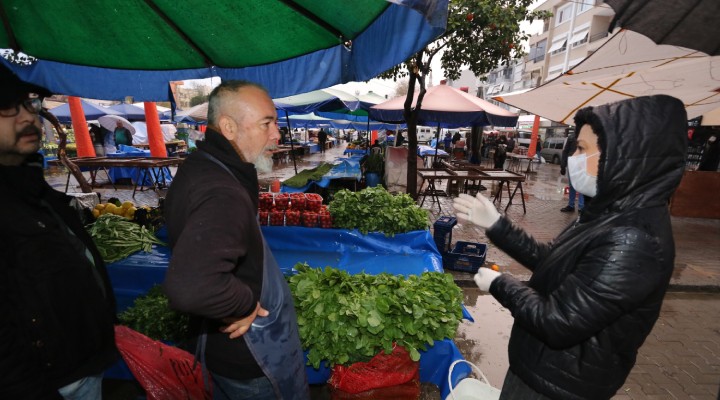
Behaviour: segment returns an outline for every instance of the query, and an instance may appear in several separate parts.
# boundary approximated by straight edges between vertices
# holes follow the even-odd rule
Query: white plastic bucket
[[[499,389],[492,387],[487,379],[479,368],[469,361],[460,359],[453,362],[449,368],[448,379],[450,393],[445,400],[495,400],[499,399],[501,391]],[[454,366],[461,362],[469,364],[483,381],[472,378],[465,378],[461,380],[457,386],[453,388],[451,379]]]

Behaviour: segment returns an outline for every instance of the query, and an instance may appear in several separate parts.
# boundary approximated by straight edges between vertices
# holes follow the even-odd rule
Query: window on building
[[[576,7],[577,7],[577,13],[578,15],[594,7],[595,0],[579,0]]]
[[[552,55],[554,55],[563,52],[567,49],[567,38],[563,36],[563,37],[558,40],[554,41],[552,45],[548,50],[548,52]]]
[[[511,79],[513,75],[513,69],[512,67],[508,67],[503,70],[503,78],[506,79]]]
[[[563,6],[559,8],[555,14],[555,25],[557,26],[567,21],[571,18],[571,13],[573,5],[574,4],[570,3],[568,4]]]
[[[589,30],[587,29],[585,30],[584,30],[574,34],[570,40],[571,46],[573,48],[581,45],[587,43],[588,39]]]

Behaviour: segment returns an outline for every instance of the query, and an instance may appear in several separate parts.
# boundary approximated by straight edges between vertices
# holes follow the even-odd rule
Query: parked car
[[[553,137],[545,140],[540,154],[546,160],[555,164],[560,164],[562,156],[562,152],[567,140],[567,137]]]

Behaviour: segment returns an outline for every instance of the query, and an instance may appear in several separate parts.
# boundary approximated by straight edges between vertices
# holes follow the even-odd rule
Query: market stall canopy
[[[214,0],[164,0],[84,3],[57,1],[0,0],[3,27],[0,31],[0,48],[9,48],[36,58],[31,66],[21,66],[0,58],[24,80],[46,87],[55,93],[101,99],[120,99],[132,95],[136,101],[169,101],[169,82],[214,77],[249,80],[265,86],[273,97],[283,97],[351,81],[365,81],[406,60],[445,30],[449,0],[357,0],[350,2],[331,0]]]
[[[131,121],[145,121],[145,111],[143,107],[138,107],[134,105],[123,103],[124,104],[113,105],[108,107],[108,108],[118,112],[120,116],[121,116]]]
[[[325,111],[346,110],[353,111],[359,108],[360,102],[358,98],[353,95],[337,89],[328,88],[318,90],[296,95],[281,98],[273,99],[276,108],[290,112],[307,114],[317,111]]]
[[[310,128],[325,126],[330,126],[331,119],[320,117],[312,113],[307,114],[302,114],[290,115],[289,117],[291,125],[291,128],[299,127]],[[281,119],[277,121],[279,126],[287,126],[285,119]]]
[[[574,115],[580,108],[599,105],[635,97],[662,94],[673,96],[683,101],[690,119],[720,107],[720,84],[717,79],[720,74],[720,56],[710,56],[691,49],[666,45],[657,45],[647,37],[629,30],[622,30],[617,33],[595,52],[563,75],[537,88],[519,95],[493,97],[497,100],[557,122],[572,124]]]
[[[171,109],[170,108],[161,106],[156,104],[156,108],[159,113],[162,113],[171,111]],[[138,102],[131,104],[134,106],[144,109],[144,102]]]
[[[720,55],[720,24],[717,19],[720,14],[720,0],[698,0],[688,1],[666,0],[606,0],[605,2],[615,10],[615,16],[610,26],[610,32],[617,26],[643,34],[658,44],[665,44],[695,49],[713,56]]]
[[[206,102],[192,107],[188,109],[177,113],[176,120],[177,120],[179,116],[181,121],[183,117],[187,117],[191,118],[195,121],[207,121],[208,117],[207,118],[209,102]],[[175,122],[180,122],[179,120]]]
[[[436,126],[451,128],[492,125],[499,126],[516,126],[518,115],[493,104],[447,85],[437,85],[428,89],[423,100],[418,122],[419,125]],[[405,96],[400,96],[370,108],[370,117],[375,120],[390,122],[404,121],[404,110]],[[416,92],[412,107],[416,105],[418,93]]]
[[[80,101],[86,120],[96,120],[100,117],[106,115],[120,115],[117,111],[98,105],[93,104],[84,100]],[[66,124],[71,123],[71,116],[69,104],[63,104],[63,105],[50,109],[49,112],[53,114],[61,123]]]

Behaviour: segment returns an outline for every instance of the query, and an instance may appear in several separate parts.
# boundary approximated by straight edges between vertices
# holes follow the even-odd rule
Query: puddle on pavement
[[[475,288],[464,288],[464,305],[476,321],[472,323],[466,321],[461,324],[455,339],[455,343],[465,358],[478,366],[494,387],[500,388],[508,368],[507,346],[513,321],[512,314],[490,295]]]

